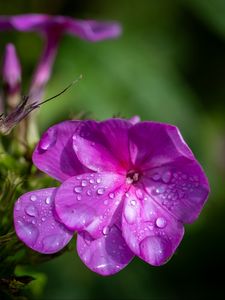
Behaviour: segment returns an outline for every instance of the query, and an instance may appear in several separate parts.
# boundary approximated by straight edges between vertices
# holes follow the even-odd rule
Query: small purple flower
[[[6,16],[0,16],[0,30],[36,31],[39,32],[45,40],[45,46],[41,57],[33,76],[30,91],[30,101],[38,101],[42,97],[43,89],[50,77],[53,65],[60,41],[64,33],[76,36],[87,41],[95,42],[111,38],[114,38],[119,36],[121,32],[121,28],[119,24],[115,22],[100,22],[93,20],[79,20],[63,16],[53,16],[42,14],[24,14],[26,15]]]
[[[18,236],[27,246],[41,253],[53,253],[58,251],[68,243],[75,231],[78,233],[77,242],[77,248],[78,254],[87,267],[102,275],[108,275],[116,273],[126,266],[131,260],[136,255],[151,265],[158,266],[166,263],[176,250],[183,237],[185,223],[191,223],[196,220],[207,198],[209,191],[209,185],[206,177],[202,169],[176,127],[171,125],[153,122],[139,122],[137,118],[130,121],[119,119],[110,119],[102,122],[88,121],[67,121],[56,125],[48,129],[43,135],[33,154],[33,162],[41,170],[63,183],[60,187],[34,191],[22,195],[15,204],[14,213],[15,228]]]

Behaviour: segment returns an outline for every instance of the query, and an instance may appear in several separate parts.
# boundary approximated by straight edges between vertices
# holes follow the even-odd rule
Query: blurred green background
[[[77,76],[83,73],[84,79],[58,99],[47,104],[41,108],[38,118],[41,132],[54,123],[75,116],[81,112],[86,113],[92,118],[103,119],[116,115],[128,118],[138,114],[142,120],[153,120],[172,123],[178,126],[208,175],[211,186],[211,195],[200,217],[194,224],[186,226],[186,233],[180,246],[173,258],[165,266],[157,268],[148,265],[137,258],[127,267],[117,275],[106,278],[101,277],[88,270],[79,259],[75,250],[67,253],[47,263],[30,268],[29,272],[37,277],[37,283],[33,285],[34,299],[64,300],[121,299],[179,299],[220,298],[224,293],[224,282],[223,273],[225,250],[224,220],[225,212],[225,46],[225,0],[159,0],[69,1],[64,0],[28,1],[0,0],[0,14],[16,14],[33,12],[68,15],[78,18],[89,18],[120,21],[124,29],[123,35],[117,40],[112,40],[94,44],[82,41],[75,37],[63,36],[51,79],[47,87],[45,97],[52,96],[61,90]],[[42,41],[36,33],[1,32],[0,49],[2,54],[6,42],[14,42],[22,62],[23,70],[23,90],[26,95],[33,68],[38,59],[42,46]]]

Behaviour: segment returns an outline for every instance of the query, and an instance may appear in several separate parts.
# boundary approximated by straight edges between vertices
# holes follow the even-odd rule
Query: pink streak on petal
[[[182,223],[178,222],[175,218],[164,210],[150,198],[147,194],[142,191],[142,199],[138,196],[137,189],[132,187],[125,198],[124,207],[122,218],[122,229],[123,235],[130,249],[139,257],[150,264],[156,266],[164,264],[173,255],[183,236],[184,230]]]
[[[26,193],[19,198],[15,204],[14,209],[14,222],[15,230],[19,238],[29,247],[38,252],[48,254],[54,253],[59,251],[69,242],[73,235],[73,233],[65,228],[62,224],[57,221],[54,216],[54,200],[56,188],[47,188],[49,189],[38,190]]]
[[[79,124],[79,121],[65,121],[49,128],[42,136],[39,142],[34,151],[33,156],[33,162],[36,166],[38,168],[52,177],[60,181],[63,181],[75,175],[86,172],[89,170],[81,164],[78,160],[73,150],[72,145],[72,136],[76,129]]]
[[[104,235],[104,228],[108,226],[112,223],[117,220],[119,212],[121,213],[120,203],[122,196],[124,193],[124,188],[123,184],[125,180],[123,176],[111,173],[100,173],[84,174],[74,177],[72,177],[63,183],[57,191],[55,199],[55,206],[58,217],[61,222],[70,229],[79,231],[86,230],[95,238],[97,238]]]
[[[124,268],[133,259],[134,255],[130,250],[126,244],[120,230],[119,230],[115,225],[111,227],[106,235],[98,239],[92,239],[90,235],[86,232],[82,232],[78,234],[77,243],[77,252],[81,259],[88,268],[97,273],[103,276],[112,275],[118,272]]]

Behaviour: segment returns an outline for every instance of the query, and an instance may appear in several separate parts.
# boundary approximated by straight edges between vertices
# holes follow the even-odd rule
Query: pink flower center
[[[140,172],[132,170],[131,170],[127,172],[126,179],[126,183],[129,184],[135,183],[139,181],[141,175]]]

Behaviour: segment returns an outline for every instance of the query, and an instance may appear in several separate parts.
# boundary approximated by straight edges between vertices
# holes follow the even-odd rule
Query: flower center
[[[129,184],[135,183],[139,181],[140,177],[141,174],[139,172],[132,170],[131,170],[127,172],[126,179],[126,183]]]

